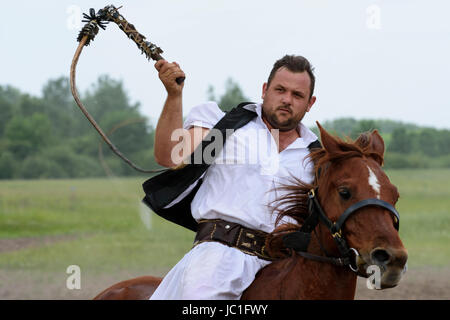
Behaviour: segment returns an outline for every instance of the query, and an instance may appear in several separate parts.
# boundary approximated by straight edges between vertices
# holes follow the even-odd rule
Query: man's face
[[[262,96],[263,102],[262,106],[264,118],[272,127],[281,131],[288,131],[297,127],[299,122],[303,119],[305,113],[309,111],[316,100],[315,96],[310,97],[310,87],[311,81],[307,72],[292,72],[282,66],[275,74],[269,86],[264,82]]]

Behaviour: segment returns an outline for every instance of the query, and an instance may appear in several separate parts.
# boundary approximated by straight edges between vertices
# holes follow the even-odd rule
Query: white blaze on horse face
[[[377,197],[377,199],[380,199],[380,185],[378,181],[378,179],[374,172],[373,172],[369,166],[367,166],[369,173],[368,183],[373,189],[376,193]]]

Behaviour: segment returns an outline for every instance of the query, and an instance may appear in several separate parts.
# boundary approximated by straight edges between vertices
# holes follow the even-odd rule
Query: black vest
[[[187,189],[191,185],[200,178],[210,165],[210,163],[205,163],[202,154],[203,150],[211,143],[214,142],[213,136],[210,132],[192,154],[190,164],[178,169],[169,169],[160,174],[145,181],[143,185],[145,196],[143,202],[158,215],[168,220],[196,232],[198,224],[192,216],[191,209],[191,203],[197,191],[202,184],[202,180],[200,179],[194,189],[178,203],[168,208],[163,209]],[[211,155],[215,158],[220,152],[227,138],[226,134],[227,129],[237,130],[245,125],[258,115],[254,112],[243,108],[246,105],[251,103],[245,102],[228,112],[213,128],[219,130],[224,138],[220,149]],[[308,146],[309,150],[322,147],[317,139]],[[202,159],[202,164],[195,164],[194,159]]]

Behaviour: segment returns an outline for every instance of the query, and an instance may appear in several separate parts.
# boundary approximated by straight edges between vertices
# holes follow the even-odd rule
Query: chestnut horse
[[[367,277],[377,269],[368,269],[369,266],[378,268],[380,279],[376,284],[378,289],[395,287],[403,275],[407,259],[407,252],[398,235],[399,217],[394,208],[399,196],[397,189],[390,181],[382,169],[384,150],[384,142],[376,130],[371,133],[362,134],[356,141],[346,141],[333,137],[318,124],[320,131],[323,148],[311,153],[310,157],[315,167],[316,177],[314,185],[308,185],[298,181],[282,188],[288,192],[279,201],[274,210],[277,215],[277,223],[282,222],[268,237],[266,243],[267,250],[276,260],[259,271],[253,283],[246,289],[241,298],[245,300],[266,299],[354,299],[357,276]],[[163,279],[147,276],[121,282],[103,291],[94,299],[148,299]],[[284,223],[287,219],[297,223]]]

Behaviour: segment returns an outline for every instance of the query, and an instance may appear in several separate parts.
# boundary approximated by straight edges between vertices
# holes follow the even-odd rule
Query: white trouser
[[[168,273],[150,299],[162,300],[226,300],[239,299],[244,291],[253,281],[257,272],[263,267],[271,262],[254,256],[246,254],[238,250],[216,242],[205,242],[196,246],[185,255]]]

